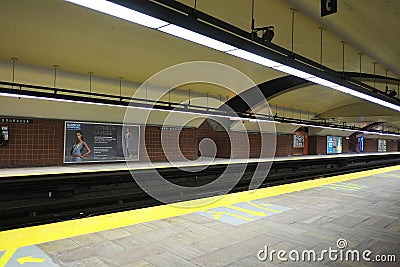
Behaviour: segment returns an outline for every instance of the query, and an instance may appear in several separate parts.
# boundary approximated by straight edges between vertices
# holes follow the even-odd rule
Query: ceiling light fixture
[[[219,51],[226,52],[237,49],[236,47],[227,44],[222,42],[203,35],[184,28],[172,24],[168,24],[168,25],[158,28],[159,31],[178,37],[183,39],[197,43],[204,46],[212,48]]]
[[[326,129],[335,130],[339,130],[345,132],[345,131],[350,132],[358,132],[359,130],[354,129],[342,128],[326,126],[318,125],[303,123],[291,123],[289,124],[296,125],[306,127],[310,127]]]
[[[400,134],[382,133],[378,132],[362,131],[355,129],[348,129],[317,125],[302,123],[294,123],[296,122],[289,123],[266,119],[261,119],[247,118],[236,116],[223,115],[198,112],[175,110],[167,110],[158,108],[141,106],[129,106],[114,104],[110,104],[98,102],[83,101],[66,99],[61,98],[47,97],[35,96],[23,94],[5,93],[0,93],[0,96],[16,98],[30,99],[52,101],[77,104],[95,105],[126,108],[133,109],[142,109],[146,110],[166,112],[171,113],[177,113],[195,115],[197,116],[202,115],[205,117],[216,117],[223,118],[236,121],[246,121],[263,123],[268,122],[272,122],[276,124],[287,123],[287,124],[303,126],[336,130],[346,131],[353,132],[361,132],[367,134],[374,134],[384,136],[392,136],[400,138]],[[92,97],[91,101],[95,100]]]
[[[93,102],[96,100],[93,98],[89,101],[76,100],[72,100],[63,98],[59,98],[43,96],[34,96],[20,93],[16,94],[12,93],[4,93],[0,92],[0,96],[16,98],[30,99],[52,101],[79,104],[98,105],[102,106],[117,107],[132,109],[141,109],[154,111],[158,111],[172,113],[189,114],[198,116],[201,115],[205,117],[216,117],[230,119],[235,118],[238,120],[248,120],[248,118],[241,117],[232,115],[223,115],[208,113],[201,112],[201,111],[197,112],[184,110],[168,109],[163,109],[154,107],[138,106],[123,105],[115,104],[110,104],[98,102]],[[254,119],[260,122],[273,122],[273,120],[263,119]]]
[[[382,106],[390,108],[397,111],[400,111],[400,106],[393,104],[378,98],[353,90],[343,86],[336,86],[338,87],[333,87],[331,88],[340,91],[344,93],[349,94],[354,96]]]
[[[322,78],[316,77],[315,76],[310,78],[305,78],[305,79],[314,83],[317,84],[334,89],[335,88],[339,86],[339,85],[336,84],[330,81],[326,80]]]
[[[396,134],[386,133],[375,132],[367,131],[359,131],[362,133],[368,135],[373,135],[386,136],[390,136],[399,138],[400,136],[400,135]]]
[[[238,50],[234,50],[226,52],[226,53],[242,59],[268,67],[276,67],[283,66],[283,65],[279,63],[266,58],[247,51],[240,49],[236,49]]]
[[[325,129],[334,130],[339,130],[345,132],[354,132],[352,133],[358,132],[370,135],[393,136],[394,137],[400,138],[400,134],[387,133],[375,132],[367,131],[363,131],[356,129],[339,128],[326,126],[317,125],[302,123],[289,123],[289,124],[301,126],[305,127],[309,127]],[[277,123],[276,120],[275,123]]]
[[[292,75],[305,79],[309,80],[310,79],[316,78],[316,77],[310,74],[300,70],[284,65],[280,65],[282,66],[272,67],[272,68],[282,72],[284,72],[288,74]]]
[[[114,3],[109,1],[103,0],[64,0],[69,2],[92,9],[106,14],[126,20],[147,27],[155,29],[170,24],[164,21],[142,13],[136,11]]]

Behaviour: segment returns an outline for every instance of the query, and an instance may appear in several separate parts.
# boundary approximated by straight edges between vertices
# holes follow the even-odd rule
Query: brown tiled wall
[[[309,136],[308,139],[309,144],[308,142],[308,144],[309,154],[312,155],[316,155],[317,153],[317,136]]]
[[[376,139],[364,139],[364,151],[365,153],[372,152],[378,152],[378,140]],[[387,152],[397,152],[398,150],[398,142],[395,140],[387,140],[386,143],[387,148]]]
[[[263,140],[263,147],[263,151],[261,151],[261,157],[270,157],[274,155],[273,153],[274,151],[276,155],[276,148],[278,145],[278,140],[276,135],[274,134],[270,134],[264,133],[262,134]]]
[[[0,167],[11,167],[36,166],[57,165],[63,163],[63,150],[64,122],[55,120],[33,120],[32,124],[0,123],[1,127],[5,125],[9,126],[9,143],[5,146],[0,146]]]
[[[309,143],[309,147],[308,147],[310,156],[311,155],[323,155],[327,154],[327,137],[325,136],[309,136],[308,139]]]
[[[387,140],[387,152],[397,152],[398,150],[398,141],[394,140]]]
[[[245,158],[250,157],[250,153],[256,154],[258,151],[258,156],[260,152],[260,147],[258,146],[257,148],[257,142],[259,145],[260,141],[260,136],[250,135],[247,139],[246,133],[242,132],[230,132],[230,137],[232,145],[231,155],[229,155],[233,158]],[[253,145],[250,140],[250,138],[253,142]]]
[[[234,157],[232,158],[249,157],[253,158],[270,156],[271,147],[274,143],[274,135],[256,133],[248,134],[241,132],[231,132],[229,136],[226,131],[214,131],[208,122],[204,122],[198,129],[192,128],[186,128],[177,135],[178,131],[164,131],[164,149],[161,143],[161,128],[157,126],[151,126],[141,127],[140,160],[145,160],[146,156],[144,152],[146,147],[149,159],[153,161],[163,161],[167,160],[164,150],[169,150],[169,159],[182,160],[180,153],[187,159],[195,159],[199,156],[198,143],[205,138],[211,138],[217,146],[217,157],[224,158]],[[8,146],[0,146],[0,167],[12,167],[58,165],[63,163],[63,146],[64,122],[55,120],[38,120],[34,119],[32,124],[0,124],[9,126],[10,140]],[[281,134],[276,136],[276,156],[284,156],[293,155],[294,151],[293,144],[293,134]],[[326,154],[326,136],[308,136],[308,149],[310,155]],[[364,139],[364,152],[377,152],[378,141],[374,139]],[[397,141],[387,140],[387,152],[398,151],[398,145]],[[344,136],[343,141],[343,153],[348,153],[349,141]],[[261,150],[261,142],[262,138],[266,143],[267,149]],[[231,156],[231,141],[235,143],[235,149]],[[248,138],[249,143],[242,142]],[[173,141],[178,138],[177,142]]]
[[[230,135],[231,140],[235,145],[232,150],[231,158],[250,158],[269,157],[273,157],[273,151],[275,143],[275,137],[273,134],[259,133],[232,132],[231,132]]]
[[[364,151],[362,152],[366,153],[377,152],[378,150],[378,140],[376,139],[364,139],[363,143],[364,145]]]
[[[200,125],[198,129],[198,142],[205,138],[209,138],[213,140],[216,145],[217,149],[217,157],[224,158],[245,158],[249,157],[252,158],[263,157],[267,157],[272,156],[272,147],[276,141],[274,140],[275,136],[270,134],[262,133],[254,133],[234,132],[230,132],[229,134],[225,131],[214,131],[207,121],[206,121]],[[231,147],[231,142],[236,145]],[[263,145],[262,142],[266,142]]]
[[[215,144],[217,148],[217,153],[216,157],[224,158],[228,158],[230,157],[231,147],[230,139],[228,133],[224,131],[214,131],[207,121],[206,121],[200,125],[198,129],[198,142],[206,138],[209,138],[214,141]]]
[[[359,152],[359,143],[356,132],[355,134],[350,135],[348,142],[348,150],[350,153],[353,152]]]
[[[261,149],[261,134],[257,133],[252,133],[248,134],[244,132],[232,132],[230,133],[231,137],[230,136],[231,140],[234,145],[232,148],[232,153],[231,157],[234,158],[253,158],[260,157]]]
[[[309,136],[308,141],[309,139],[309,154],[312,155],[323,155],[327,154],[327,137],[325,136]],[[342,154],[350,153],[349,152],[349,139],[346,139],[346,137],[342,137]]]
[[[185,158],[190,159],[196,159],[198,154],[197,143],[197,129],[191,128],[184,128],[181,132],[172,130],[167,130],[161,131],[161,128],[157,126],[146,126],[142,136],[144,136],[144,143],[142,137],[141,156],[141,160],[147,159],[143,149],[146,148],[147,153],[148,157],[151,161],[166,161],[168,155],[168,159],[173,160],[185,160],[179,154],[179,150]],[[175,144],[179,143],[179,146]]]
[[[342,153],[344,154],[349,153],[349,139],[346,139],[346,137],[343,137],[342,140]]]
[[[293,135],[285,134],[281,135],[277,135],[277,143],[275,155],[278,156],[289,156],[293,154]]]

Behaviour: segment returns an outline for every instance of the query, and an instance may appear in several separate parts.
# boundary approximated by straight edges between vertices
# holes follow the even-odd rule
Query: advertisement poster
[[[6,145],[8,144],[9,136],[8,126],[1,126],[0,144],[0,145],[4,146],[2,145]]]
[[[387,150],[387,145],[386,140],[380,139],[378,139],[378,152],[386,152]]]
[[[342,137],[331,136],[327,136],[327,154],[335,154],[342,153]]]
[[[327,154],[333,154],[334,148],[333,149],[334,145],[334,137],[332,136],[327,136]]]
[[[359,148],[359,152],[363,152],[364,150],[364,139],[361,135],[361,137],[358,137]]]
[[[1,128],[1,132],[2,140],[7,141],[8,141],[9,136],[8,131],[8,126],[2,126]]]
[[[336,152],[334,153],[342,153],[342,137],[336,137],[336,143],[333,145],[336,145]]]
[[[293,139],[294,143],[293,141],[293,146],[296,148],[302,148],[304,147],[305,137],[304,135],[297,135],[295,134]]]
[[[139,154],[140,126],[136,125],[109,124],[101,123],[77,122],[67,121],[65,123],[64,146],[64,163],[95,162],[102,162],[123,161],[127,160],[131,161],[135,161],[139,160]]]

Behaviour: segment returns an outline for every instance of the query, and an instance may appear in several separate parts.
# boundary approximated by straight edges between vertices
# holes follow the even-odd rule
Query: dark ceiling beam
[[[370,81],[368,82],[373,82],[374,80],[379,83],[385,83],[387,80],[388,84],[391,84],[396,85],[400,83],[400,79],[393,78],[391,77],[387,77],[380,75],[376,75],[368,73],[360,73],[362,74],[355,72],[345,72],[345,77],[356,79],[361,77],[361,78],[363,82]]]
[[[380,121],[375,121],[377,122],[373,122],[363,127],[361,130],[366,131],[374,129],[384,124],[384,122]]]
[[[289,91],[311,84],[309,81],[290,75],[271,80],[260,84],[256,87],[251,88],[237,95],[226,102],[226,104],[236,112],[248,112],[262,103],[266,100],[283,93]]]

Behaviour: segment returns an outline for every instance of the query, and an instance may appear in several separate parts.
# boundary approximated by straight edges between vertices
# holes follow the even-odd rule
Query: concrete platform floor
[[[292,193],[261,199],[258,203],[267,203],[262,207],[286,207],[290,209],[257,219],[252,220],[236,226],[222,220],[223,215],[218,219],[207,217],[200,213],[196,213],[80,236],[37,245],[45,253],[59,266],[235,266],[318,266],[322,264],[330,266],[399,266],[400,256],[400,171],[395,171],[344,182],[336,183]],[[344,238],[348,245],[341,250],[357,250],[361,253],[365,250],[372,250],[369,258],[373,260],[376,255],[381,254],[389,257],[396,256],[397,262],[388,263],[360,261],[342,260],[334,260],[326,255],[320,260],[320,252],[330,247],[339,251],[337,241]],[[275,253],[273,261],[269,259],[262,261],[263,253],[258,252],[266,247],[270,250],[284,250],[288,253],[292,250],[297,250],[301,254],[305,250],[316,250],[317,261],[292,261],[287,253],[280,261]],[[240,208],[233,206],[233,210],[240,212]],[[292,259],[297,257],[292,253]],[[289,261],[284,261],[285,256]]]
[[[5,245],[0,253],[0,265],[5,262],[5,266],[143,266],[319,266],[323,264],[330,266],[397,266],[400,259],[400,170],[396,167],[397,171],[385,172],[370,175],[371,171],[362,178],[350,180],[336,180],[332,183],[300,191],[247,201],[178,216],[54,241],[10,250]],[[20,240],[29,239],[28,235],[38,235],[28,228],[24,235],[19,229],[12,233],[11,239]],[[361,259],[357,262],[353,256],[347,253],[356,250]],[[40,233],[49,237],[53,236],[51,230],[45,230]],[[270,255],[272,250],[287,252],[278,257],[277,253]],[[389,262],[384,263],[375,261],[377,255]],[[330,255],[320,253],[329,249],[334,250]],[[362,257],[365,250],[371,250],[364,256],[372,261],[367,261]],[[67,235],[74,229],[62,229]],[[268,249],[268,259],[265,258],[266,245]],[[312,254],[311,250],[315,252],[315,261]],[[85,223],[84,227],[92,227]],[[7,252],[10,258],[6,257]]]

